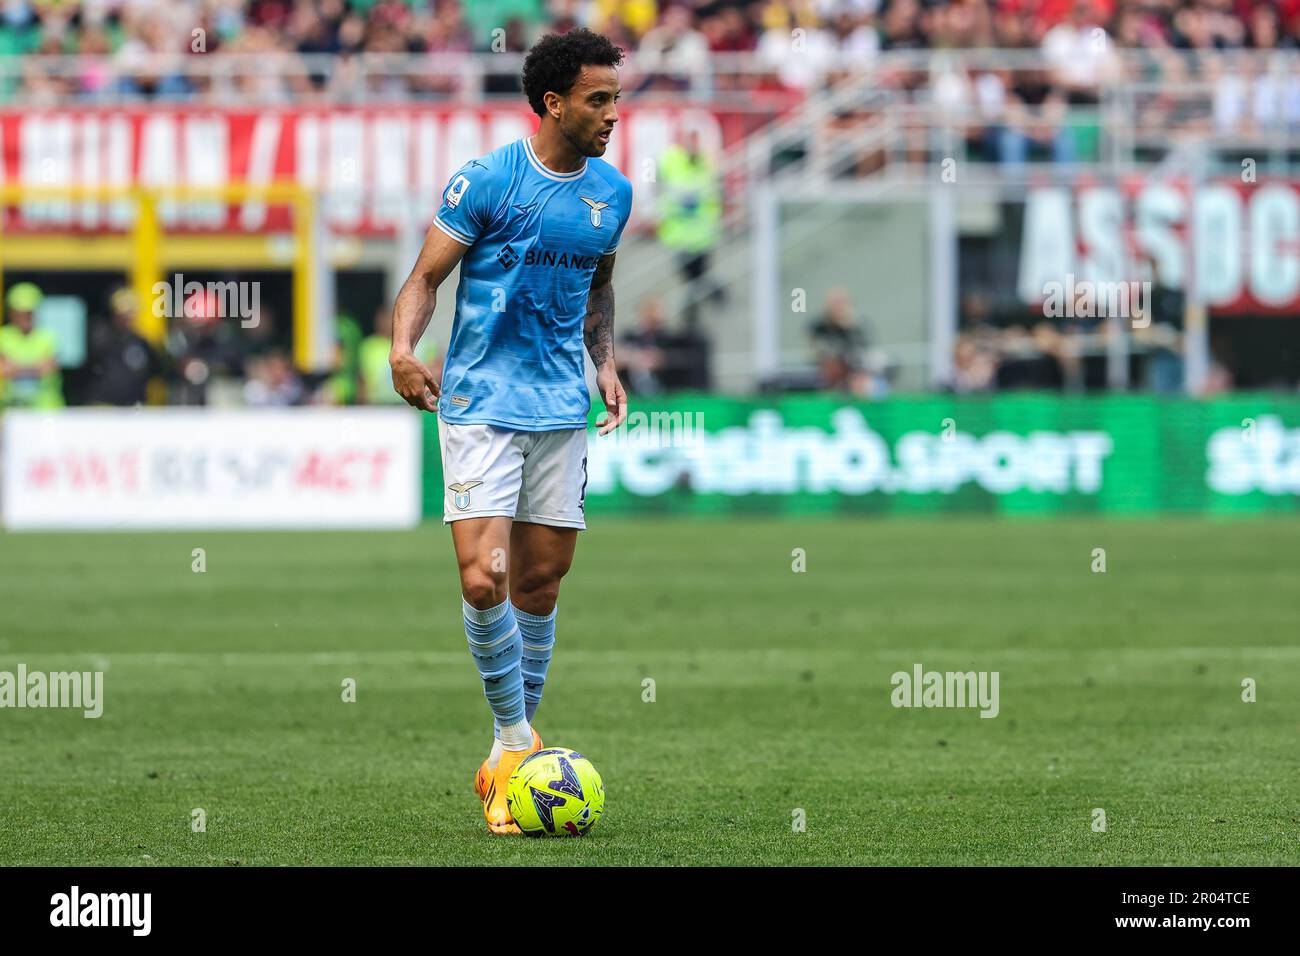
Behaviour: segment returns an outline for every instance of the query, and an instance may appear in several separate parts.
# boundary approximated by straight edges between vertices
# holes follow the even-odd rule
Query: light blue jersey
[[[574,173],[555,173],[540,163],[526,137],[466,164],[451,178],[433,224],[468,248],[462,261],[454,322],[444,367],[438,413],[445,421],[461,424],[488,424],[527,432],[586,426],[590,401],[584,373],[583,326],[591,281],[600,257],[616,250],[631,208],[632,190],[629,180],[605,160],[590,158]]]

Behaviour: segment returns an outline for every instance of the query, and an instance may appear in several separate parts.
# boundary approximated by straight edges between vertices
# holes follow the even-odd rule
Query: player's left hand
[[[597,373],[596,382],[606,408],[607,414],[604,420],[597,420],[598,436],[604,436],[623,424],[627,416],[627,396],[617,374],[611,367]]]

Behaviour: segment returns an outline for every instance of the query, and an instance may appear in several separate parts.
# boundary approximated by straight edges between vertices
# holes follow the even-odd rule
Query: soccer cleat
[[[477,770],[474,782],[474,791],[480,800],[486,800],[487,791],[494,773],[493,769],[489,767],[486,758]],[[531,753],[542,749],[542,742],[537,731],[533,728],[533,747],[527,752]]]
[[[518,835],[522,832],[512,819],[507,800],[507,791],[510,778],[518,766],[528,755],[541,749],[541,741],[539,735],[534,730],[532,745],[529,749],[521,751],[503,751],[497,767],[490,772],[484,797],[484,813],[489,832],[496,835]]]

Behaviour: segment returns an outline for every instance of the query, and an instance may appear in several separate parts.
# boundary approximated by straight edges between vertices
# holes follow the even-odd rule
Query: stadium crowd
[[[340,96],[354,79],[348,65],[356,54],[410,54],[521,53],[542,33],[584,25],[605,33],[627,49],[641,89],[676,89],[692,76],[713,71],[716,86],[774,87],[800,90],[890,51],[977,48],[1039,50],[1055,74],[1043,90],[1016,89],[1020,97],[1087,96],[1102,76],[1111,47],[1139,51],[1142,74],[1179,73],[1187,69],[1169,52],[1300,49],[1300,0],[767,0],[339,0],[7,0],[0,9],[0,64],[6,56],[27,55],[0,95],[36,100],[93,99],[106,93],[189,99],[211,92],[201,72],[184,68],[186,57],[220,57],[228,53],[246,53],[257,68],[240,77],[240,93],[265,99]],[[486,94],[517,91],[513,67],[487,77],[444,63],[385,77],[368,93],[434,97],[463,93],[466,83],[481,83]],[[718,71],[719,54],[752,54],[751,66],[740,72]],[[85,58],[69,72],[53,68],[46,55],[79,54]],[[329,69],[294,61],[311,54],[334,54]],[[885,83],[916,81],[904,75],[882,78]]]

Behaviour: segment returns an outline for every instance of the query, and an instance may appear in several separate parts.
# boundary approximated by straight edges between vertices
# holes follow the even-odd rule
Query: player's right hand
[[[416,408],[436,413],[440,389],[437,379],[432,371],[412,353],[390,354],[390,364],[394,389],[407,403]]]

